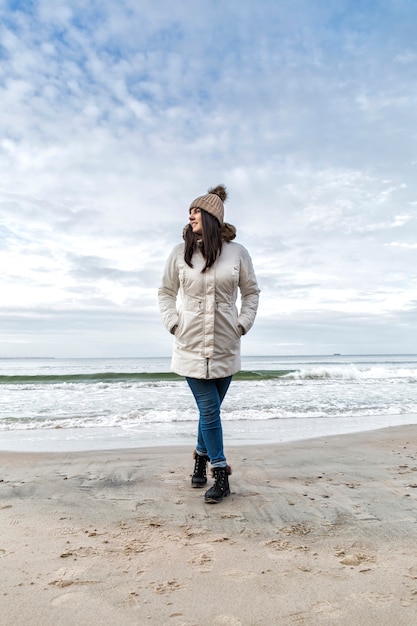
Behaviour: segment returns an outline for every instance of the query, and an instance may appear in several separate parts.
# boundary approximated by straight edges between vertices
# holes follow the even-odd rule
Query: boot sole
[[[230,495],[230,490],[229,490],[223,494],[221,498],[205,498],[205,502],[208,503],[212,504],[213,503],[218,503],[222,501],[223,499],[229,495]]]

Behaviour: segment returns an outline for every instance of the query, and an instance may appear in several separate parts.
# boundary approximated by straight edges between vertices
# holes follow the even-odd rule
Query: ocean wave
[[[4,418],[0,420],[0,431],[19,430],[30,430],[106,428],[119,427],[129,429],[138,427],[150,430],[162,427],[199,422],[195,409],[175,410],[169,410],[151,409],[151,410],[135,410],[120,414],[96,415],[92,414],[73,416],[65,415],[53,418],[39,415],[22,418]],[[367,419],[375,416],[392,415],[417,415],[417,403],[393,404],[387,403],[379,406],[308,406],[283,409],[278,406],[266,408],[256,408],[235,410],[231,409],[223,411],[222,416],[224,427],[227,432],[227,424],[233,422],[284,420],[325,418],[337,421],[338,418],[353,417],[363,420],[365,424]]]
[[[0,375],[0,385],[44,385],[97,384],[112,384],[123,383],[127,384],[136,383],[147,383],[172,382],[183,380],[185,378],[171,372],[99,372],[95,373],[30,375]],[[261,370],[241,371],[234,375],[234,380],[271,380],[285,377],[296,370],[284,369],[286,370]]]
[[[408,379],[411,381],[417,381],[417,369],[395,368],[388,368],[381,366],[377,366],[364,369],[358,367],[354,365],[350,365],[345,367],[333,367],[329,368],[323,367],[317,367],[299,370],[288,373],[284,378],[291,380],[355,380],[362,381],[368,379],[372,380],[395,379]]]
[[[292,369],[266,370],[243,370],[234,375],[234,381],[268,381],[275,380],[284,382],[289,381],[316,380],[372,380],[396,378],[417,381],[417,369],[386,367],[380,365],[368,368],[361,368],[355,365],[347,365],[349,366],[331,367],[320,366],[296,370]],[[171,372],[99,372],[95,373],[32,375],[0,375],[0,385],[20,385],[30,389],[43,385],[73,386],[78,385],[100,385],[104,388],[113,385],[125,386],[141,384],[153,385],[176,383],[185,379]]]
[[[104,383],[141,381],[145,382],[150,381],[164,381],[179,380],[182,378],[171,372],[148,373],[150,372],[98,372],[95,373],[61,374],[33,375],[0,375],[0,384],[53,384],[76,383],[93,383],[104,382]]]

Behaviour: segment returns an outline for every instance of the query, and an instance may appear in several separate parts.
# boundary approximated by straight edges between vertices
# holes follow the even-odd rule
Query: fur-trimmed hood
[[[225,222],[221,225],[221,232],[223,241],[228,242],[229,242],[235,239],[236,235],[236,228],[235,226]],[[191,226],[188,224],[184,226],[183,233],[183,237],[185,240],[185,236],[187,229]]]

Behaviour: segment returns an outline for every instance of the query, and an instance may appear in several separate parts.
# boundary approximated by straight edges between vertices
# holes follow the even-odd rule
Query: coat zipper
[[[206,378],[209,378],[209,358],[206,358]]]

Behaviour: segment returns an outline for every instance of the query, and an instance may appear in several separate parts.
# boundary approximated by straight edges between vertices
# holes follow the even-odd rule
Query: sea
[[[74,451],[174,445],[195,445],[198,416],[194,400],[185,380],[170,371],[170,358],[102,358],[96,359],[27,358],[23,359],[0,359],[0,450],[21,451]],[[317,356],[276,356],[242,357],[242,372],[235,375],[222,407],[222,419],[225,447],[250,444],[260,445],[371,430],[404,424],[417,424],[417,355],[349,355],[333,354]]]

